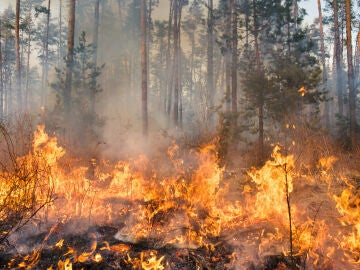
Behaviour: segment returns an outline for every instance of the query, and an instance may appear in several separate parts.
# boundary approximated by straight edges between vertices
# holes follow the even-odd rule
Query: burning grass
[[[359,214],[360,200],[356,183],[345,170],[337,173],[334,168],[341,158],[332,156],[319,157],[315,164],[308,164],[289,149],[274,148],[271,158],[260,168],[248,168],[245,173],[239,170],[231,171],[219,165],[216,142],[184,152],[175,144],[168,148],[167,158],[149,159],[143,156],[125,161],[111,162],[103,160],[92,160],[87,164],[83,161],[69,157],[53,137],[49,137],[44,131],[44,127],[39,127],[34,136],[33,147],[28,155],[16,158],[29,171],[38,173],[29,178],[33,198],[38,210],[31,217],[31,222],[18,231],[10,230],[7,244],[3,241],[2,268],[75,269],[87,268],[98,269],[308,269],[354,269],[360,265],[360,218]],[[16,177],[17,169],[1,172],[1,183],[5,191],[15,185],[22,193],[4,192],[0,194],[0,204],[9,209],[16,208],[19,197],[25,206],[32,205],[26,200],[29,196],[19,184]],[[1,222],[8,222],[10,217],[2,214]]]

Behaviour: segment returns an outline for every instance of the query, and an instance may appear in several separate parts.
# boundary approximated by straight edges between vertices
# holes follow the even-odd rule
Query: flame
[[[60,270],[72,270],[72,264],[69,258],[66,258],[65,261],[59,260],[57,265],[57,269]]]
[[[90,223],[123,223],[114,237],[120,242],[111,245],[94,234],[90,235],[91,245],[85,250],[67,246],[56,267],[63,270],[72,269],[73,264],[101,263],[106,260],[106,253],[114,253],[135,269],[163,269],[167,267],[166,258],[154,250],[135,254],[132,245],[123,242],[135,243],[141,240],[154,239],[154,246],[162,247],[167,244],[182,248],[204,248],[211,253],[215,251],[214,238],[226,239],[236,246],[245,245],[253,254],[247,254],[241,246],[242,253],[232,255],[233,260],[247,260],[252,257],[263,258],[268,255],[301,256],[306,258],[307,264],[319,269],[325,265],[334,269],[346,269],[341,263],[349,261],[351,266],[360,264],[360,196],[354,184],[341,174],[336,176],[333,167],[338,158],[334,156],[322,157],[317,161],[317,175],[307,175],[297,167],[293,154],[283,155],[279,146],[275,147],[269,160],[260,168],[253,168],[243,175],[228,176],[224,167],[220,166],[215,141],[191,151],[180,151],[180,147],[174,144],[168,148],[167,155],[168,159],[160,169],[155,166],[156,162],[143,155],[136,158],[114,162],[92,159],[88,163],[65,155],[66,151],[58,145],[57,140],[45,133],[45,128],[41,125],[34,133],[33,149],[28,155],[18,158],[28,169],[43,168],[42,177],[34,179],[34,184],[40,182],[42,187],[36,190],[36,197],[45,201],[44,188],[49,187],[58,198],[37,214],[48,221],[65,223],[68,219],[85,217]],[[9,268],[19,267],[26,268],[35,267],[41,258],[41,252],[50,235],[59,229],[54,225],[40,247],[20,260],[13,260],[8,264]],[[0,191],[0,203],[3,203],[9,185],[14,179],[13,174],[6,177],[1,172]],[[289,209],[291,213],[293,254],[289,254]],[[61,252],[64,248],[64,238],[53,245]],[[296,129],[295,125],[287,124],[287,128]],[[215,262],[221,258],[215,256],[210,259]],[[13,196],[23,196],[20,191]],[[322,210],[333,215],[323,215]]]
[[[286,202],[285,202],[287,194],[285,193],[291,193],[293,189],[293,179],[294,159],[292,155],[284,157],[280,152],[280,147],[276,146],[273,151],[272,156],[272,160],[267,161],[263,167],[258,170],[254,168],[250,171],[248,173],[252,180],[257,186],[257,191],[255,203],[253,211],[255,217],[266,219],[279,218],[283,219],[287,217],[285,213],[288,211]]]
[[[161,270],[165,269],[165,268],[162,261],[164,260],[165,256],[163,256],[158,259],[157,260],[157,256],[156,251],[150,251],[148,256],[145,255],[143,251],[142,253],[141,251],[140,258],[131,258],[128,254],[128,258],[127,263],[132,265],[134,269],[153,270]]]

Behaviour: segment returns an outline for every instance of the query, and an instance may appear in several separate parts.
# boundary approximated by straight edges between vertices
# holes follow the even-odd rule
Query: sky
[[[306,21],[310,24],[317,15],[317,0],[303,0],[302,2],[301,0],[300,6],[306,9],[308,14],[309,14],[306,19]],[[0,10],[1,12],[11,4],[14,6],[15,6],[15,0],[0,0]],[[165,6],[164,5],[165,4],[165,2],[170,0],[160,0],[160,5]],[[58,4],[58,1],[54,0],[52,2],[57,8]],[[158,8],[161,10],[162,10],[161,6]],[[89,2],[93,2],[91,1],[89,0]]]

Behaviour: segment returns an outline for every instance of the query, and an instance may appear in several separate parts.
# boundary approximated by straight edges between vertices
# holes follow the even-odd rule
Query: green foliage
[[[87,41],[85,32],[82,32],[79,38],[79,45],[73,50],[74,60],[71,66],[72,78],[71,96],[73,123],[74,127],[74,132],[82,132],[78,136],[83,138],[82,143],[90,143],[97,139],[98,135],[96,129],[102,125],[102,120],[96,115],[95,107],[96,97],[102,90],[98,80],[105,65],[96,66],[93,60],[95,51],[93,44],[88,44]],[[63,99],[65,89],[66,71],[66,67],[62,68],[63,69],[56,68],[57,77],[57,81],[51,85],[57,93],[57,105],[53,115],[49,118],[53,117],[60,112],[60,115],[64,115],[63,102],[62,97]],[[58,119],[60,121],[64,120]]]

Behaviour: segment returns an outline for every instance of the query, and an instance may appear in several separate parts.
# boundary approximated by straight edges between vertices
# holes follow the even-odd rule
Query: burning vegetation
[[[317,1],[318,19],[311,25],[303,25],[306,13],[300,0],[169,0],[121,0],[115,1],[89,0],[0,0],[0,269],[103,269],[188,270],[213,269],[255,270],[286,269],[295,270],[360,269],[360,171],[359,132],[360,40],[359,28],[356,43],[353,37],[356,5],[349,1]],[[6,1],[15,4],[4,10]]]
[[[260,168],[241,169],[221,167],[218,152],[219,140],[186,150],[173,143],[167,151],[150,161],[146,156],[114,162],[103,160],[91,160],[90,164],[70,156],[58,143],[56,138],[46,134],[42,125],[35,130],[31,152],[21,157],[10,155],[12,168],[3,164],[1,175],[1,194],[0,198],[1,214],[1,268],[36,269],[354,269],[360,265],[360,200],[355,181],[347,170],[338,170],[336,166],[344,157],[320,157],[315,165],[306,163],[304,158],[297,156],[295,141],[290,147],[275,145],[270,159]],[[8,153],[11,153],[11,140],[7,136]]]

